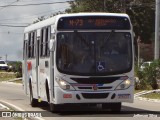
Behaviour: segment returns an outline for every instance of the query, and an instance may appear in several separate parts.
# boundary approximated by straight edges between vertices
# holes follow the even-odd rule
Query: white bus
[[[78,13],[74,14],[62,14],[31,25],[25,28],[24,33],[23,64],[23,83],[26,94],[30,96],[31,107],[37,106],[38,102],[45,101],[49,103],[50,109],[52,111],[60,110],[62,105],[81,104],[85,104],[90,105],[95,104],[102,104],[102,109],[110,109],[114,111],[121,111],[121,102],[133,102],[134,94],[134,60],[133,37],[133,28],[129,16],[125,14],[105,13]]]

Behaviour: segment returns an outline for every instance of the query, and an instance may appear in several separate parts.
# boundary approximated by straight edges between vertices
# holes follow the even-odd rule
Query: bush
[[[144,80],[145,76],[145,75],[143,71],[140,71],[140,66],[139,68],[137,63],[135,66],[135,75],[137,78],[135,84],[135,89],[138,90],[144,90],[148,89],[146,90],[151,89],[151,87],[147,82],[145,78]]]
[[[143,89],[141,90],[146,89],[150,89],[150,88],[154,89],[158,89],[157,79],[159,79],[160,77],[160,60],[154,60],[152,64],[150,66],[146,66],[143,71],[140,71],[139,67],[136,65],[135,70],[135,74],[139,79],[140,80],[136,82],[135,87],[137,89]]]
[[[13,67],[9,70],[11,71],[17,74],[16,75],[17,78],[22,77],[22,63],[18,61],[19,62],[13,62],[7,64],[10,66],[11,66]]]
[[[151,84],[152,89],[158,89],[157,79],[159,71],[157,68],[158,68],[158,64],[156,63],[159,61],[153,61],[153,62],[150,66],[146,66],[146,67],[143,72],[144,72],[145,78],[144,78],[147,82],[150,86]]]

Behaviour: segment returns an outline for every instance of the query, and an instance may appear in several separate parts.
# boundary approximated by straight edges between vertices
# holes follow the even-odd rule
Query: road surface
[[[121,119],[125,120],[126,119],[146,119],[146,116],[148,119],[152,119],[156,120],[160,119],[160,103],[151,102],[143,101],[136,99],[135,99],[134,103],[123,103],[122,107],[122,111],[118,114],[111,113],[108,111],[101,110],[101,109],[100,105],[96,107],[88,107],[84,106],[78,107],[77,106],[73,107],[69,107],[70,110],[72,110],[68,112],[54,113],[49,112],[48,107],[46,103],[44,103],[38,107],[32,108],[29,103],[29,97],[25,95],[23,88],[21,84],[9,83],[0,83],[0,100],[9,103],[13,104],[18,107],[26,111],[38,111],[42,112],[43,115],[45,120],[53,120],[53,118],[58,120],[61,119],[61,120],[64,119],[65,120],[76,117],[76,119],[80,119],[83,117],[88,120],[92,119],[97,119],[97,116],[99,120],[105,120],[107,116],[108,117],[112,118],[112,120]],[[159,116],[157,119],[157,115]]]

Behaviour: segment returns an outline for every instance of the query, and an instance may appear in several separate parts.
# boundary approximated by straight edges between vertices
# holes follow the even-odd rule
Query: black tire
[[[102,105],[102,109],[106,110],[104,109],[110,109],[111,106],[110,103],[103,103]]]
[[[111,111],[116,112],[120,112],[121,110],[121,103],[115,103],[111,104],[113,105],[111,109]]]
[[[33,97],[33,93],[31,85],[31,83],[29,84],[30,88],[30,103],[32,107],[37,107],[38,105],[38,100],[34,98]]]
[[[59,112],[60,110],[60,106],[58,105],[52,104],[54,103],[49,103],[49,108],[51,112],[56,113],[54,112]]]
[[[49,91],[48,82],[46,82],[46,90],[47,102],[50,103],[50,98]]]
[[[120,112],[121,110],[121,103],[105,103],[103,104],[102,105],[102,109],[111,109],[111,111],[116,112]]]

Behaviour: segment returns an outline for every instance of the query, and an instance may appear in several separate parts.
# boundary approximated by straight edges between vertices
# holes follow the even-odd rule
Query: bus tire
[[[108,103],[103,103],[102,105],[102,109],[106,110],[104,109],[110,109],[110,104]]]
[[[58,108],[59,106],[52,103],[49,104],[50,110],[50,111],[54,113],[54,112],[58,112],[59,109]]]
[[[121,110],[121,103],[112,103],[111,111],[116,112],[120,112]]]
[[[50,98],[49,91],[48,82],[46,80],[46,92],[47,102],[50,103]]]
[[[109,109],[113,112],[120,112],[121,110],[121,103],[103,103],[102,105],[102,109]]]
[[[34,98],[33,97],[33,93],[31,85],[31,82],[30,85],[30,103],[32,107],[37,107],[38,105],[38,100]]]

